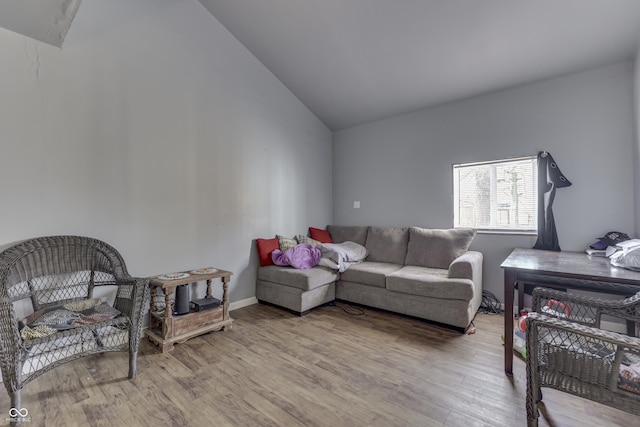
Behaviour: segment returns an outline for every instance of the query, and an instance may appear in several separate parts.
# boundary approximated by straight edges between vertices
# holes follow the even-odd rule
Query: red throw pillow
[[[258,238],[256,241],[260,264],[260,266],[274,265],[271,255],[275,249],[279,249],[279,242],[277,238],[267,239]]]
[[[309,231],[310,235],[311,238],[318,241],[322,243],[333,243],[332,237],[331,236],[327,230],[323,229],[313,228],[315,227],[309,227]]]

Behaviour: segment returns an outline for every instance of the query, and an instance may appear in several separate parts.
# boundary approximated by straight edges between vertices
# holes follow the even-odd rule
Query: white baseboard
[[[245,307],[259,303],[256,297],[251,297],[246,299],[238,301],[231,302],[229,306],[229,310],[231,311]]]

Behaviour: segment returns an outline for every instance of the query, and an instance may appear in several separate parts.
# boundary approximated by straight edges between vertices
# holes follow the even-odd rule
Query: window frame
[[[538,184],[537,169],[537,155],[531,155],[529,156],[524,156],[487,161],[460,163],[452,164],[452,178],[453,184],[452,188],[453,192],[453,228],[475,228],[479,234],[496,234],[519,235],[537,235],[538,209],[538,193],[537,188]],[[497,227],[474,227],[467,225],[460,225],[460,202],[459,175],[456,175],[456,171],[471,167],[489,165],[506,165],[512,163],[522,162],[529,161],[532,163],[532,174],[533,198],[533,224],[531,227],[511,228]]]

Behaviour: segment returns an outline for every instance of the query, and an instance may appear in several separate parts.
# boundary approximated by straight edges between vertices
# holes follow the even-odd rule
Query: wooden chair
[[[136,376],[136,361],[144,312],[148,299],[148,279],[129,277],[123,258],[114,248],[103,242],[92,238],[75,236],[54,236],[31,239],[12,246],[0,254],[0,364],[3,382],[11,399],[11,410],[12,424],[21,423],[21,391],[26,384],[59,365],[92,354],[115,351],[129,351],[129,379]],[[52,331],[48,326],[31,328],[16,312],[36,313],[31,317],[45,313],[40,319],[52,319],[58,321],[57,316],[69,313],[68,308],[78,311],[87,306],[98,304],[99,300],[94,298],[94,289],[103,286],[116,286],[113,308],[101,303],[101,311],[83,318],[68,329],[64,327]]]
[[[541,387],[548,387],[588,399],[635,414],[640,416],[640,378],[635,375],[633,368],[637,368],[640,374],[640,339],[636,329],[640,322],[640,294],[621,300],[610,301],[543,288],[536,288],[533,292],[533,312],[528,315],[526,322],[527,333],[526,348],[527,389],[526,407],[529,426],[538,426],[538,405],[542,400]],[[600,329],[603,317],[626,320],[628,330],[633,332],[631,336]]]

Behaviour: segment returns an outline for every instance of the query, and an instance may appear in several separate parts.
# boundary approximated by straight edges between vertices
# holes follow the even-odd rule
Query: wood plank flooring
[[[25,426],[377,426],[448,426],[509,427],[526,425],[524,398],[526,386],[524,361],[516,357],[514,361],[514,377],[507,377],[503,371],[503,349],[500,338],[503,320],[501,316],[480,314],[475,318],[476,334],[465,335],[425,322],[367,308],[362,316],[349,315],[337,307],[319,307],[302,319],[274,306],[254,305],[231,312],[234,322],[232,330],[210,333],[175,346],[173,351],[163,354],[144,338],[138,360],[138,377],[127,380],[128,358],[127,353],[113,353],[81,359],[49,372],[26,386],[23,392],[23,407],[28,409],[32,421]],[[639,417],[552,390],[544,389],[545,407],[539,426],[567,427],[580,426],[628,426],[640,424]],[[5,391],[0,391],[0,408],[6,408],[0,422],[6,426],[10,401]],[[341,303],[349,312],[360,310]]]

